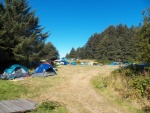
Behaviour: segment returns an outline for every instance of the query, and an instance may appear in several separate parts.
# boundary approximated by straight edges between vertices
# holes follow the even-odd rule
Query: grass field
[[[17,81],[0,81],[1,85],[2,83],[6,89],[2,89],[0,85],[0,90],[3,90],[3,95],[1,92],[0,96],[5,95],[6,95],[5,98],[0,98],[3,99],[14,99],[18,98],[29,99],[38,102],[42,104],[43,105],[37,109],[40,111],[32,111],[35,112],[49,112],[44,110],[45,108],[49,110],[52,106],[57,108],[52,111],[52,112],[57,113],[65,113],[69,112],[74,113],[132,113],[129,108],[125,108],[127,107],[122,104],[118,104],[114,101],[114,97],[111,98],[110,92],[108,91],[107,93],[100,90],[98,91],[93,87],[105,87],[105,83],[104,85],[99,79],[100,77],[104,77],[109,76],[112,71],[119,67],[113,66],[61,66],[60,68],[59,66],[57,73],[59,75],[53,76],[51,76],[43,78],[37,77],[30,77],[23,79],[25,80]],[[9,92],[13,92],[11,91],[18,92],[11,95],[9,95]],[[12,87],[9,91],[7,91],[7,86]]]

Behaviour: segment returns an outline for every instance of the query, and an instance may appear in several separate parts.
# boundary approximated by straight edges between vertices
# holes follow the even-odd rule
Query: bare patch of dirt
[[[116,105],[111,102],[102,96],[101,96],[94,90],[90,81],[93,76],[97,76],[99,74],[103,75],[101,76],[106,76],[110,75],[111,71],[112,71],[118,67],[112,66],[63,66],[58,69],[58,76],[56,77],[63,77],[66,79],[64,83],[63,81],[62,84],[58,85],[55,87],[47,89],[46,93],[41,94],[40,97],[39,97],[34,100],[42,101],[46,99],[52,101],[50,100],[56,101],[63,102],[71,113],[128,113],[128,112]]]

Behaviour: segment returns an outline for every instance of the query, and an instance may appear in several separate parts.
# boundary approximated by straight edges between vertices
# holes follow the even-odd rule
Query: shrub
[[[141,77],[137,77],[133,80],[132,87],[136,90],[137,90],[140,95],[140,96],[145,97],[148,99],[150,99],[150,77],[146,77],[142,76]]]
[[[68,112],[63,104],[56,101],[44,101],[46,102],[42,102],[36,109],[31,111],[30,113],[50,113],[54,112],[55,113],[55,112],[60,113],[65,113],[63,112],[67,113]]]

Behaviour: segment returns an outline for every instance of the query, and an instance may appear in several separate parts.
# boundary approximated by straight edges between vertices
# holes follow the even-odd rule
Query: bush
[[[59,113],[67,113],[68,112],[62,103],[60,103],[56,101],[44,101],[46,102],[42,102],[36,109],[31,111],[30,113],[51,113],[53,112],[56,113],[54,112]]]
[[[150,77],[146,77],[140,76],[141,77],[137,77],[133,80],[132,87],[136,90],[137,90],[140,96],[145,97],[148,99],[150,99]]]
[[[112,87],[119,93],[122,98],[126,98],[127,99],[136,101],[142,105],[144,111],[149,112],[150,110],[148,106],[149,106],[150,102],[150,78],[149,67],[144,68],[142,71],[142,69],[139,67],[129,67],[131,68],[127,68],[115,70],[112,72],[111,76],[106,77],[103,82],[107,83],[107,86]],[[143,74],[143,70],[144,70],[145,71]],[[146,71],[146,74],[145,73]]]

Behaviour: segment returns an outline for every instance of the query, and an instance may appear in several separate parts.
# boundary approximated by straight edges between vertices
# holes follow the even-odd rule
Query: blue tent
[[[71,62],[71,65],[76,65],[76,62],[72,61],[74,62]]]
[[[121,63],[119,62],[111,62],[113,63],[109,64],[110,66],[119,65]]]
[[[0,78],[5,79],[12,79],[22,77],[24,77],[28,75],[28,69],[25,67],[18,64],[15,64],[13,65],[8,68],[4,70],[4,72],[0,77]]]
[[[34,70],[34,74],[31,75],[34,76],[46,76],[53,75],[57,75],[57,74],[51,65],[46,63],[42,63],[41,65]]]
[[[66,65],[67,65],[70,63],[64,60],[62,60],[58,62],[61,64]]]
[[[13,65],[7,69],[3,70],[7,73],[10,74],[17,68],[23,68],[27,73],[28,71],[29,70],[25,67],[18,64],[15,64]]]

